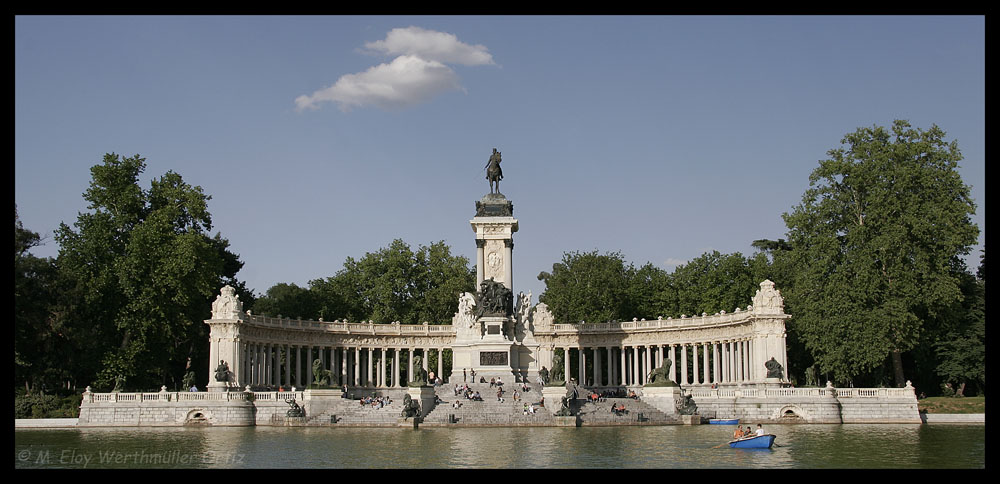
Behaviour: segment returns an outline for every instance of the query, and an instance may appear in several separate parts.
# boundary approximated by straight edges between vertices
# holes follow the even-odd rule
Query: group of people
[[[604,394],[608,392],[603,392],[600,394],[594,393],[596,392],[591,392],[588,396],[588,400],[591,402],[602,402],[606,401],[606,397],[607,398]]]
[[[391,404],[391,398],[387,396],[365,396],[359,400],[362,407],[371,405],[370,406],[376,409],[380,409]]]
[[[738,426],[737,427],[734,432],[733,438],[736,440],[749,437],[766,435],[763,429],[761,424],[757,424],[756,432],[752,431],[750,426],[747,426],[745,430]]]
[[[623,415],[623,414],[627,413],[627,411],[623,403],[619,403],[617,404],[613,404],[611,408],[611,413],[617,416]]]

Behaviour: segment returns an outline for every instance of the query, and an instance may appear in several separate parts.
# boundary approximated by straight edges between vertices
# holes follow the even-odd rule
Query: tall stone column
[[[407,380],[413,380],[413,359],[414,347],[410,347],[408,350],[408,357],[407,355],[408,365]]]
[[[476,239],[476,263],[477,273],[476,288],[478,289],[483,281],[485,280],[484,273],[484,257],[485,239]]]
[[[437,373],[438,377],[444,379],[443,368],[443,362],[444,356],[443,354],[444,348],[437,348]]]
[[[709,343],[703,343],[702,347],[703,361],[703,374],[702,383],[707,384],[711,383],[710,382],[709,351]]]
[[[585,386],[586,384],[586,371],[585,358],[586,348],[582,347],[578,347],[578,384]]]
[[[712,369],[712,383],[720,383],[720,376],[719,374],[720,370],[718,341],[711,342],[712,350],[712,360],[713,364]]]
[[[361,347],[355,345],[354,350],[354,376],[353,381],[356,386],[361,386]]]
[[[603,376],[605,376],[601,374],[601,346],[594,347],[594,386],[599,387],[604,385]]]
[[[636,345],[637,346],[633,346],[632,356],[633,362],[632,367],[633,371],[632,380],[632,384],[636,385],[640,384],[639,366],[640,358],[639,352],[640,346]]]
[[[373,379],[373,373],[372,375],[373,367],[373,351],[374,351],[373,347],[369,347],[367,353],[366,370],[367,378],[366,385],[371,383]]]
[[[672,344],[670,346],[670,358],[671,362],[670,375],[670,380],[676,383],[678,380],[676,376],[678,369],[677,361],[676,356],[676,345]]]
[[[691,344],[692,352],[692,361],[693,365],[692,372],[692,384],[696,385],[700,383],[699,378],[699,372],[698,349],[698,343]]]
[[[612,386],[615,385],[614,378],[615,373],[614,368],[613,351],[613,347],[609,346],[606,349],[607,356],[606,360],[607,362],[607,366],[608,386]]]
[[[396,347],[398,348],[394,348],[393,367],[393,386],[398,388],[402,386],[400,380],[400,348]]]
[[[620,378],[619,385],[627,385],[628,380],[627,377],[626,347],[623,345],[619,348],[620,356],[620,368],[619,375],[620,373]]]
[[[688,378],[687,353],[687,345],[682,343],[681,348],[681,385],[689,385]]]
[[[644,355],[643,358],[643,367],[640,372],[640,384],[644,384],[647,383],[645,379],[650,370],[651,358],[651,345],[644,345],[643,348]]]

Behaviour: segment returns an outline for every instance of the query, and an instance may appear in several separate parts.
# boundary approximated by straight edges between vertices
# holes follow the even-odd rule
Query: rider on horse
[[[487,167],[487,173],[486,178],[489,180],[490,184],[491,193],[493,193],[494,187],[494,183],[496,183],[496,193],[499,193],[499,181],[503,179],[502,170],[500,166],[501,158],[501,154],[495,147],[490,158]]]

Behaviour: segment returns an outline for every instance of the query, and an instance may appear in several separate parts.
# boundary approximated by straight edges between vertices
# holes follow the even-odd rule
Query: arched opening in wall
[[[777,419],[780,423],[800,423],[805,422],[804,414],[799,408],[792,406],[782,407],[778,412]]]
[[[207,415],[204,410],[199,409],[195,409],[189,412],[185,420],[184,425],[212,425]]]

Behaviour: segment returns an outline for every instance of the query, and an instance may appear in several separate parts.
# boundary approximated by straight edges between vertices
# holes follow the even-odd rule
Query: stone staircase
[[[602,402],[592,402],[584,400],[578,411],[583,425],[590,426],[613,425],[653,425],[676,424],[682,423],[678,417],[666,414],[645,402],[629,398],[608,398]],[[622,415],[616,415],[611,412],[612,405],[623,404],[627,412]]]
[[[505,383],[504,402],[497,401],[495,387],[491,388],[488,383],[474,383],[469,385],[473,391],[479,391],[483,401],[473,401],[461,396],[454,396],[454,384],[437,387],[435,391],[441,401],[423,420],[423,424],[444,425],[451,424],[449,417],[453,414],[458,425],[498,425],[521,426],[547,426],[555,424],[551,412],[537,405],[542,399],[541,390],[532,386],[528,392],[521,392],[519,383]],[[524,415],[523,411],[525,402],[533,404],[536,413]],[[518,401],[513,400],[512,396],[515,386],[521,394]],[[456,410],[452,405],[455,400],[461,401],[462,406]]]
[[[495,387],[491,388],[488,383],[475,383],[468,386],[474,391],[479,391],[484,401],[473,401],[454,394],[454,384],[435,387],[435,393],[441,401],[423,419],[421,425],[444,426],[452,425],[471,426],[552,426],[556,424],[551,411],[538,405],[542,398],[541,389],[533,385],[528,392],[522,392],[517,402],[513,401],[512,394],[515,387],[521,392],[519,383],[505,383],[504,402],[497,401]],[[592,402],[582,398],[575,401],[573,408],[575,414],[579,415],[579,424],[585,426],[642,425],[681,424],[679,417],[666,414],[644,401],[627,398],[608,398],[601,402]],[[361,406],[359,400],[344,398],[324,400],[322,406],[316,406],[311,415],[307,415],[305,424],[311,426],[398,426],[405,392],[391,393],[392,402],[383,408],[374,408],[370,405]],[[611,406],[623,403],[628,413],[616,415],[611,412]],[[525,401],[534,405],[536,413],[524,415],[523,410]],[[451,405],[457,400],[461,402],[461,407],[456,409]],[[337,418],[336,424],[330,421],[333,415]],[[547,405],[558,405],[558,402],[546,402]],[[586,395],[586,391],[581,388],[580,395]],[[456,421],[450,421],[453,414]]]
[[[360,400],[344,399],[337,399],[318,413],[307,415],[306,424],[312,426],[360,425],[365,426],[397,426],[402,410],[402,398],[393,397],[391,403],[381,408],[360,404]],[[331,416],[335,415],[337,419],[336,423],[331,422]]]

